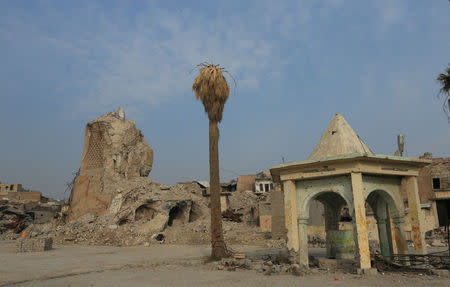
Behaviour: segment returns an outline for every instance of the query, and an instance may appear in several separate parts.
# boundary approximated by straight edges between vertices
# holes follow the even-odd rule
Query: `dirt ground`
[[[208,246],[171,245],[122,247],[79,246],[57,245],[52,251],[18,254],[14,253],[14,241],[0,241],[0,286],[158,286],[300,286],[432,286],[449,286],[450,279],[436,276],[414,274],[388,273],[369,276],[364,276],[338,272],[317,271],[305,276],[299,277],[287,275],[266,276],[253,270],[239,270],[233,271],[217,270],[217,264],[204,262],[210,251]],[[261,249],[261,246],[231,246],[234,250],[246,253],[249,257],[270,252],[277,252],[277,250]],[[318,254],[322,250],[312,250]]]

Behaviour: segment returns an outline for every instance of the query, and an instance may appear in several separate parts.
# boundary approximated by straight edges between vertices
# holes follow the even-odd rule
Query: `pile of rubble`
[[[53,202],[48,203],[28,202],[9,200],[3,199],[5,200],[0,200],[0,239],[14,239],[20,236],[21,232],[30,226],[34,224],[40,225],[60,219],[60,205]]]
[[[127,120],[123,109],[119,108],[118,112],[111,112],[86,124],[86,132],[80,168],[73,183],[68,210],[62,211],[62,220],[55,220],[50,223],[31,221],[27,224],[20,225],[26,218],[21,212],[11,211],[15,219],[9,224],[16,224],[15,237],[24,229],[30,237],[51,237],[56,244],[67,243],[120,246],[143,245],[167,243],[190,244],[208,244],[210,240],[210,198],[206,195],[204,187],[196,182],[181,183],[171,187],[157,182],[148,177],[153,165],[153,151],[145,139],[141,131],[136,128],[134,121]],[[230,244],[252,244],[276,247],[284,247],[284,240],[272,240],[258,229],[258,201],[265,199],[250,192],[231,192],[227,200],[228,209],[224,213],[223,229],[225,240]]]
[[[26,226],[32,223],[32,219],[31,214],[26,213],[25,209],[25,205],[23,203],[15,202],[7,200],[0,200],[0,234],[3,234],[2,238],[9,237],[13,234],[17,234],[21,232]]]
[[[202,196],[202,189],[196,182],[178,184],[172,187],[157,183],[149,178],[138,177],[128,180],[116,180],[113,185],[116,190],[116,194],[107,212],[101,215],[87,213],[75,220],[64,223],[60,221],[44,224],[30,224],[25,230],[32,237],[53,237],[55,244],[76,244],[122,246],[144,245],[168,243],[173,244],[210,244],[210,218],[209,197]],[[252,194],[235,192],[230,198],[230,212],[243,213],[243,218],[242,222],[229,221],[224,218],[223,225],[224,237],[228,244],[258,245],[277,248],[284,247],[284,240],[276,240],[266,239],[265,235],[251,217],[250,209],[256,210],[257,206],[256,198]],[[249,200],[244,207],[241,202]],[[20,234],[15,234],[16,238]]]
[[[216,262],[209,263],[213,269],[218,270],[231,271],[235,271],[240,269],[245,270],[253,270],[263,274],[271,276],[278,275],[289,274],[297,276],[302,276],[323,271],[326,272],[330,270],[329,266],[325,263],[321,263],[318,259],[311,255],[309,259],[310,262],[308,267],[304,265],[296,263],[293,255],[287,255],[280,251],[276,254],[265,254],[262,256],[252,256],[248,258],[243,254],[235,254],[235,258],[226,258]]]
[[[445,227],[440,227],[440,228],[432,230],[426,233],[426,241],[429,246],[438,247],[444,247],[448,246],[447,229],[446,231]]]

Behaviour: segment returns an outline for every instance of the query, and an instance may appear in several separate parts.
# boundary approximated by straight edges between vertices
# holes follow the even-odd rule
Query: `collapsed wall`
[[[84,144],[80,169],[71,194],[69,219],[73,220],[87,213],[99,215],[104,214],[109,207],[116,191],[109,183],[119,180],[128,180],[133,178],[142,177],[147,178],[152,168],[153,158],[153,150],[148,144],[141,132],[135,126],[134,121],[126,119],[123,109],[119,107],[118,112],[111,112],[96,119],[89,122],[86,126]]]

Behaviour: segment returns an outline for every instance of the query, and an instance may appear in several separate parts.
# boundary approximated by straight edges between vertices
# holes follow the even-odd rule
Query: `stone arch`
[[[367,194],[366,201],[370,206],[374,213],[377,225],[378,237],[378,242],[381,253],[385,258],[389,258],[393,255],[394,251],[394,241],[392,237],[391,230],[391,223],[390,219],[394,216],[399,216],[401,208],[395,200],[391,193],[385,190],[381,189],[376,189],[371,191]]]
[[[392,214],[398,214],[400,211],[398,204],[390,193],[382,189],[376,189],[374,190],[373,190],[367,194],[366,200],[374,211],[376,210],[376,205],[375,205],[378,200],[383,200],[388,206]]]
[[[320,191],[313,192],[309,194],[304,198],[303,202],[300,202],[300,215],[304,217],[309,217],[309,209],[310,205],[313,200],[317,200],[322,203],[326,207],[331,207],[336,208],[341,207],[345,205],[350,206],[352,203],[343,192],[336,191],[330,190],[318,190]]]
[[[374,198],[375,194],[387,202],[390,209],[397,214],[404,214],[403,198],[401,192],[401,179],[398,177],[390,177],[384,176],[384,177],[369,175],[363,175],[363,180],[365,200],[370,203]]]
[[[301,218],[307,218],[309,215],[309,210],[310,202],[325,193],[338,195],[343,198],[348,206],[353,206],[353,200],[351,186],[351,181],[349,176],[337,176],[335,177],[323,178],[304,180],[296,182],[297,198],[297,215]]]

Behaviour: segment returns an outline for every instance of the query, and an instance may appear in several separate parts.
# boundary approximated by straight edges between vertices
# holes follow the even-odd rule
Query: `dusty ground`
[[[290,275],[267,276],[252,270],[220,271],[214,263],[205,263],[205,259],[209,253],[209,248],[205,246],[172,245],[121,247],[79,246],[55,246],[54,251],[19,254],[14,253],[14,241],[0,241],[0,286],[157,286],[300,286],[436,286],[446,286],[450,285],[450,279],[434,276],[391,273],[373,276],[363,276],[334,272],[318,271],[303,277],[297,277]],[[233,246],[233,249],[244,252],[250,256],[277,251],[264,250],[255,246]],[[311,250],[317,254],[321,254],[321,250]]]

